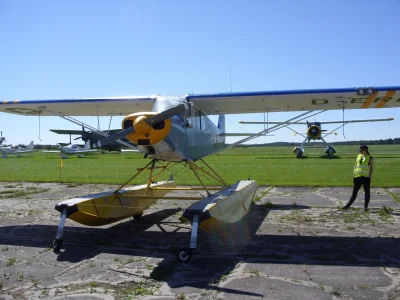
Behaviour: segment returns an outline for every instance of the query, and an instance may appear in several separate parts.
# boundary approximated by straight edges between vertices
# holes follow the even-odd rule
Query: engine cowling
[[[155,112],[146,112],[144,113],[136,113],[129,115],[123,119],[122,124],[122,128],[125,129],[132,127],[134,128],[134,132],[126,135],[126,138],[138,145],[153,145],[160,142],[167,136],[171,129],[172,125],[171,119],[167,119],[157,123],[150,125],[146,123],[146,119],[151,116],[159,114]]]
[[[308,137],[309,137],[313,139],[319,139],[321,135],[321,128],[319,126],[315,125],[310,125],[312,126],[308,127],[307,133]]]

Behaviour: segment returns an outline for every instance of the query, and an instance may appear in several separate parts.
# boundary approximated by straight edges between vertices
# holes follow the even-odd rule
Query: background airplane
[[[82,127],[82,130],[68,130],[54,129],[50,129],[50,131],[55,133],[58,134],[69,134],[70,136],[70,145],[72,141],[71,138],[72,135],[79,135],[81,136],[74,139],[75,140],[82,139],[85,143],[89,140],[91,145],[92,145],[100,140],[103,136],[95,132],[91,131],[86,131],[84,127]],[[121,144],[115,141],[116,142],[110,142],[112,143],[100,147],[101,150],[110,152],[113,151],[121,152],[130,151],[134,151],[138,152],[138,150],[133,149],[129,150],[123,149]],[[116,129],[111,129],[113,130],[101,131],[108,134],[113,134],[119,131],[119,129],[115,130]],[[129,140],[125,139],[120,139],[123,141],[132,145],[132,147],[136,147],[134,145],[129,142]]]
[[[297,158],[301,158],[305,152],[304,148],[305,144],[308,148],[326,148],[325,152],[330,159],[334,153],[336,153],[335,149],[324,140],[324,136],[325,137],[330,134],[338,134],[334,131],[343,127],[349,123],[374,122],[391,121],[395,118],[388,118],[386,119],[376,119],[354,120],[333,121],[319,122],[260,122],[251,122],[241,121],[238,123],[245,124],[268,124],[283,125],[290,130],[294,131],[295,135],[298,134],[305,138],[301,145],[294,148],[293,152],[295,153]],[[325,132],[328,130],[322,130],[321,124],[341,124],[340,126],[322,136],[323,132]],[[307,125],[307,132],[303,134],[289,127],[288,125]],[[310,140],[311,141],[321,140],[326,146],[310,146]]]
[[[34,143],[35,142],[31,141],[27,148],[20,147],[16,146],[10,146],[0,147],[0,151],[2,154],[2,158],[7,158],[9,154],[14,154],[18,156],[16,157],[21,157],[21,154],[24,153],[34,152]]]
[[[87,143],[83,149],[79,146],[75,144],[60,146],[60,150],[59,151],[53,150],[44,150],[41,152],[48,153],[60,153],[61,158],[68,158],[69,155],[72,155],[77,154],[79,158],[84,157],[84,154],[99,152],[96,150],[90,150],[90,145]]]
[[[0,147],[4,147],[6,145],[2,145],[4,144],[2,143],[6,141],[5,137],[2,136],[2,132],[1,130],[0,143]]]

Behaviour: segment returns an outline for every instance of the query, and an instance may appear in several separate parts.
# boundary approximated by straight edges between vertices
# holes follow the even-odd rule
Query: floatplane
[[[329,144],[325,141],[325,137],[332,134],[337,135],[336,129],[337,130],[344,127],[346,124],[351,123],[376,122],[391,121],[395,118],[386,118],[384,119],[373,119],[351,120],[334,121],[314,122],[308,122],[306,119],[306,122],[274,122],[242,121],[238,122],[244,124],[249,124],[280,125],[284,125],[290,130],[294,132],[294,136],[298,134],[305,138],[303,142],[298,146],[294,147],[293,151],[296,155],[297,158],[301,158],[305,152],[305,147],[321,148],[325,148],[325,152],[330,160],[336,151],[333,146]],[[301,133],[291,128],[289,125],[306,125],[307,127],[306,133]],[[322,129],[322,124],[340,124],[340,126],[328,132]],[[319,140],[323,141],[324,146],[311,146],[310,143],[312,141],[314,142]],[[343,133],[344,136],[344,130]]]
[[[189,246],[179,250],[177,257],[180,262],[187,262],[191,260],[193,251],[197,248],[197,238],[198,228],[208,231],[214,231],[225,224],[239,222],[248,212],[258,184],[253,180],[245,180],[229,185],[203,160],[207,156],[265,135],[287,125],[279,124],[251,135],[229,145],[225,145],[225,114],[235,114],[290,111],[300,111],[297,116],[283,123],[300,121],[327,110],[350,109],[396,107],[400,106],[400,86],[393,87],[359,88],[303,90],[208,94],[190,94],[174,96],[124,97],[53,100],[42,100],[6,101],[0,102],[0,111],[31,116],[58,116],[98,134],[104,137],[90,146],[94,148],[99,148],[109,143],[125,138],[131,141],[150,161],[127,181],[115,190],[68,200],[56,204],[55,209],[60,212],[61,216],[53,247],[55,251],[60,251],[63,240],[63,229],[66,218],[90,226],[109,224],[130,217],[139,220],[145,210],[158,199],[177,199],[166,196],[168,192],[187,188],[178,187],[173,180],[156,182],[157,178],[173,164],[184,162],[197,178],[207,196],[199,198],[185,198],[196,202],[184,210],[180,220],[192,222]],[[71,116],[96,116],[126,115],[122,122],[122,130],[110,135],[76,119]],[[130,181],[145,170],[149,172],[147,183],[139,186],[126,187]],[[218,181],[221,187],[217,192],[206,185],[199,174],[204,174]],[[207,115],[218,115],[218,124],[214,124]]]

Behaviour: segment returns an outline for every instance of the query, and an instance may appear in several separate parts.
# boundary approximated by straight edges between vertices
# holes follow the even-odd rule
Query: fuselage
[[[65,154],[73,154],[78,152],[82,152],[84,151],[83,148],[82,148],[75,144],[73,144],[69,146],[64,146],[60,148],[61,152]]]
[[[134,126],[135,132],[126,137],[137,145],[138,149],[146,154],[151,158],[169,161],[182,161],[186,160],[195,161],[205,156],[215,153],[225,146],[225,137],[220,135],[225,131],[224,123],[225,117],[220,114],[218,127],[201,111],[192,105],[188,104],[188,108],[184,113],[170,117],[166,120],[150,126],[143,122],[145,119],[174,107],[178,104],[185,103],[186,100],[178,97],[166,98],[162,97],[157,99],[155,103],[153,112],[147,112],[137,113],[127,116],[122,123],[123,130],[128,126]]]

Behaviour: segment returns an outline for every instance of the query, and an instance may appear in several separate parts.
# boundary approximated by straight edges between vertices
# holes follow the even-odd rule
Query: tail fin
[[[33,150],[34,148],[34,143],[32,140],[26,149],[27,150]]]
[[[225,116],[224,114],[220,114],[219,117],[218,122],[218,126],[217,126],[220,131],[220,134],[222,134],[226,133],[225,126]],[[225,136],[223,136],[223,141],[225,144]]]

